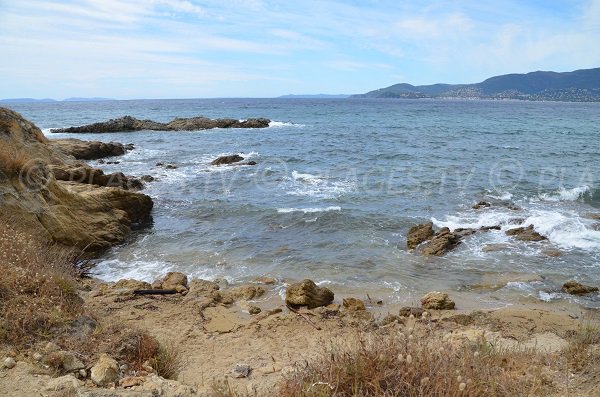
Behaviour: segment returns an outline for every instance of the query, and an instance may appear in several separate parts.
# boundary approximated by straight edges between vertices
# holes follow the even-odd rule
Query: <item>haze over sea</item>
[[[573,103],[457,100],[293,99],[197,99],[191,100],[140,100],[85,103],[32,103],[7,105],[37,124],[51,138],[73,137],[82,139],[134,143],[137,148],[109,165],[92,162],[92,166],[139,176],[148,174],[158,178],[143,191],[154,198],[153,226],[135,232],[128,243],[114,248],[101,257],[96,270],[102,279],[138,278],[150,281],[168,271],[181,271],[198,278],[226,278],[229,282],[247,281],[268,274],[281,282],[309,278],[345,294],[378,296],[388,302],[415,303],[422,294],[434,289],[450,292],[462,307],[500,307],[520,300],[573,301],[589,307],[600,307],[593,297],[573,297],[560,293],[560,286],[570,278],[592,285],[600,285],[600,221],[591,215],[600,213],[600,103]],[[104,134],[49,134],[48,129],[103,121],[125,115],[160,121],[195,116],[240,118],[265,117],[274,120],[268,129],[220,129],[192,132],[139,132]],[[424,257],[406,250],[406,232],[410,226],[431,220],[436,227],[475,227],[499,225],[503,228],[465,238],[460,246],[443,257]],[[536,243],[520,242],[504,234],[507,229],[531,224],[549,241]],[[237,153],[259,163],[255,166],[215,167],[209,163],[219,155]],[[495,204],[491,208],[476,210],[470,208],[481,199]],[[480,288],[507,278],[513,281],[500,288]],[[170,171],[155,165],[159,162],[176,164],[178,168]],[[487,251],[488,244],[502,244],[497,251]],[[556,257],[545,254],[552,249],[563,253]]]

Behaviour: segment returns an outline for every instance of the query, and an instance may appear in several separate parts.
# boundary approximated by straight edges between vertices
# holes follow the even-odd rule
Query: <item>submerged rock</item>
[[[311,309],[330,304],[334,298],[334,293],[326,287],[318,287],[311,279],[305,279],[304,281],[290,285],[286,291],[286,304],[287,304],[293,307],[300,306],[306,306]]]
[[[595,292],[599,292],[599,288],[582,284],[573,280],[571,280],[564,283],[561,290],[566,293],[573,295],[584,295]]]
[[[82,126],[56,129],[51,130],[52,133],[103,133],[124,132],[148,130],[151,131],[188,131],[203,130],[217,128],[265,128],[269,126],[270,120],[262,118],[254,118],[246,120],[226,119],[211,119],[203,117],[183,118],[176,118],[168,123],[162,123],[149,120],[142,120],[129,116],[125,116],[120,118],[114,119],[104,122],[100,122]]]
[[[432,238],[434,234],[432,221],[424,224],[417,225],[410,228],[407,235],[407,246],[409,249],[413,249],[423,242],[428,240]]]
[[[445,293],[434,291],[435,292],[430,292],[421,298],[421,304],[424,309],[441,310],[451,310],[455,308],[455,302]]]
[[[524,241],[540,241],[547,240],[547,238],[543,236],[534,230],[534,225],[530,225],[526,227],[521,227],[507,230],[505,235],[513,236],[519,240]]]
[[[490,207],[492,206],[492,204],[488,202],[484,201],[479,201],[479,202],[471,207],[474,209],[480,209]]]

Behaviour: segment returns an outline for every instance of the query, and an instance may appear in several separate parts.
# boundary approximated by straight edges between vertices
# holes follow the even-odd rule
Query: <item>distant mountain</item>
[[[468,84],[440,84],[415,86],[405,83],[397,84],[369,92],[365,94],[353,95],[352,98],[477,98],[500,99],[542,100],[557,101],[600,101],[600,68],[593,68],[561,73],[544,71],[538,71],[525,74],[510,74],[492,77],[480,83]]]
[[[335,95],[327,94],[314,94],[298,95],[291,94],[287,95],[280,96],[277,98],[292,99],[341,99],[350,97],[350,95],[339,94]]]
[[[6,99],[0,99],[0,103],[26,103],[45,102],[57,102],[56,100],[47,98],[45,99],[24,98],[23,98],[10,98]]]

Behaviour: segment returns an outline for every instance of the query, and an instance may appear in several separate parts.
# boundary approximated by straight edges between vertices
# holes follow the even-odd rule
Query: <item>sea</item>
[[[108,172],[120,171],[133,176],[150,175],[157,179],[143,189],[155,202],[152,225],[132,233],[128,241],[101,255],[95,269],[97,277],[109,281],[130,278],[152,281],[168,271],[181,271],[193,277],[237,284],[268,276],[278,280],[269,293],[282,297],[288,283],[308,278],[335,291],[337,297],[351,296],[393,304],[417,305],[422,294],[434,290],[450,293],[459,308],[497,308],[532,302],[561,302],[589,308],[600,308],[600,296],[575,297],[560,292],[562,283],[571,279],[600,287],[600,103],[575,103],[479,100],[307,99],[189,99],[7,104],[41,128],[48,137],[133,143],[136,149],[106,165],[94,160],[89,163]],[[165,122],[177,117],[242,118],[264,117],[273,120],[266,129],[219,129],[185,132],[160,132],[148,131],[102,134],[55,134],[50,129],[103,121],[125,115]],[[502,229],[476,233],[443,257],[425,257],[406,248],[406,233],[412,225],[432,221],[436,228],[476,228],[499,225]],[[522,242],[505,234],[510,228],[532,225],[548,241]],[[219,156],[236,153],[258,164],[254,166],[211,166],[211,161]],[[476,210],[471,207],[482,200],[493,206]],[[175,164],[177,169],[165,169],[156,163]]]

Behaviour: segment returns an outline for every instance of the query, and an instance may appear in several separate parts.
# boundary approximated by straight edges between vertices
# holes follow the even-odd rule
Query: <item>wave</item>
[[[341,211],[341,207],[337,206],[328,206],[330,207],[314,208],[281,208],[277,209],[278,214],[279,213],[291,213],[295,212],[312,213],[324,212],[335,211]]]
[[[561,187],[556,191],[552,193],[543,193],[539,195],[539,198],[546,201],[576,201],[582,199],[586,196],[591,194],[591,190],[589,186],[586,185],[568,189]]]
[[[552,243],[565,248],[578,248],[586,250],[596,250],[600,249],[600,232],[591,228],[592,224],[591,220],[587,220],[574,213],[562,213],[555,211],[536,210],[531,216],[524,220],[523,225],[533,224],[536,231],[549,239]]]
[[[492,194],[492,192],[489,192],[486,196],[494,199],[504,201],[508,201],[512,199],[513,198],[513,194],[509,192],[503,192],[501,193],[497,192],[493,192],[498,194]]]
[[[295,170],[291,172],[291,177],[286,177],[283,186],[286,190],[286,194],[294,196],[306,196],[316,198],[327,199],[336,198],[357,188],[355,182],[346,180],[336,180],[322,176],[299,172]]]
[[[271,121],[269,124],[269,128],[273,128],[290,127],[295,127],[299,128],[304,127],[306,126],[303,124],[298,124],[289,122]]]

